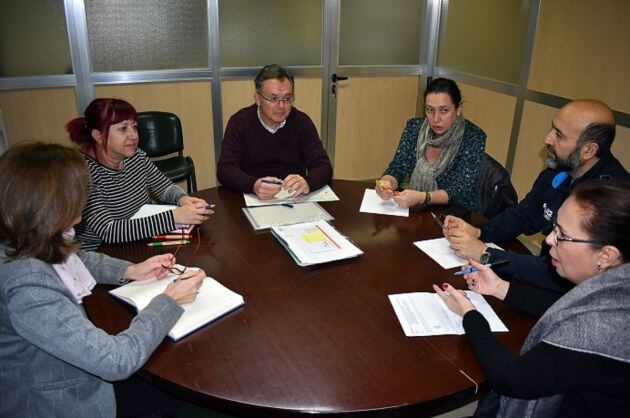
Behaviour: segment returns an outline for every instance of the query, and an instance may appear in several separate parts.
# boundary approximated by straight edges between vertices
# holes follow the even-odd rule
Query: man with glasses
[[[294,107],[294,78],[287,70],[275,63],[262,68],[254,80],[255,87],[254,104],[242,109],[232,116],[228,122],[223,140],[221,153],[217,167],[218,180],[225,186],[246,193],[254,193],[261,199],[270,199],[283,189],[295,196],[319,189],[331,181],[332,175],[332,166],[312,121],[307,115]]]
[[[547,150],[546,162],[548,166],[537,178],[532,189],[517,206],[509,208],[489,221],[475,227],[456,217],[446,217],[445,222],[445,235],[458,256],[468,259],[472,258],[486,263],[508,258],[511,262],[497,266],[496,271],[506,277],[515,277],[539,286],[562,292],[571,287],[570,283],[556,274],[548,260],[549,246],[542,242],[541,258],[486,247],[485,242],[500,242],[514,239],[521,234],[531,235],[540,232],[546,235],[551,232],[557,211],[576,185],[590,179],[611,179],[630,181],[630,175],[612,154],[610,149],[615,135],[615,124],[613,112],[605,103],[595,100],[575,100],[562,107],[551,123],[551,128],[544,140]]]

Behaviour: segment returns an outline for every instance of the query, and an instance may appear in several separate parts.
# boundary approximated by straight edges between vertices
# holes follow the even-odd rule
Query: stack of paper
[[[324,221],[317,221],[286,226],[272,227],[271,232],[289,252],[299,266],[306,266],[355,257],[364,253],[328,223]]]
[[[270,228],[276,226],[290,225],[296,223],[311,222],[320,220],[327,221],[335,219],[329,213],[318,204],[314,202],[308,202],[306,203],[300,203],[287,206],[282,205],[262,206],[249,208],[247,207],[242,209],[255,230],[261,230]]]
[[[389,296],[390,301],[406,336],[410,337],[417,336],[450,335],[461,335],[465,333],[462,324],[462,318],[450,311],[445,304],[436,293],[417,292],[417,293],[394,294]],[[507,328],[481,295],[470,291],[465,292],[476,308],[488,321],[493,332],[508,332]]]
[[[299,195],[293,198],[290,195],[286,190],[281,190],[274,198],[267,200],[261,200],[254,194],[244,194],[245,205],[249,207],[255,206],[278,205],[285,203],[298,203],[309,202],[332,201],[340,200],[330,187],[327,185],[322,188],[305,195]]]
[[[170,338],[176,341],[237,308],[245,304],[242,296],[228,289],[212,278],[206,277],[194,302],[182,306],[185,311],[182,316],[168,334]],[[178,275],[171,273],[164,278],[156,280],[133,281],[125,285],[110,291],[111,294],[135,307],[140,311],[144,309],[154,297],[164,292],[166,288]],[[176,266],[182,268],[184,266]]]

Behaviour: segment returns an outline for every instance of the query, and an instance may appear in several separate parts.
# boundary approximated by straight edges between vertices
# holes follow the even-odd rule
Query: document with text
[[[454,251],[450,247],[449,241],[445,238],[433,239],[413,242],[413,244],[421,250],[445,269],[449,269],[462,266],[467,265],[468,261],[455,255]],[[503,251],[503,248],[500,247],[493,243],[486,243],[486,246],[498,249]]]
[[[295,197],[291,197],[287,191],[283,189],[273,198],[268,200],[261,200],[254,194],[243,194],[246,206],[249,207],[255,206],[278,205],[289,203],[318,202],[325,201],[339,201],[338,197],[330,187],[327,185],[306,195],[299,195]]]
[[[414,292],[416,293],[393,294],[389,296],[390,301],[406,336],[410,337],[419,336],[452,335],[461,335],[465,333],[462,323],[462,318],[449,310],[447,306],[436,293],[424,292]],[[476,308],[490,324],[491,332],[508,332],[508,329],[481,295],[471,291],[466,291],[467,295]]]

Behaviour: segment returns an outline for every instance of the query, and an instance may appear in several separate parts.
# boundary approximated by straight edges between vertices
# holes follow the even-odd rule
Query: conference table
[[[204,269],[208,275],[244,297],[245,305],[177,342],[166,338],[143,367],[142,373],[157,384],[191,401],[235,416],[274,417],[314,415],[324,417],[332,416],[405,417],[431,416],[473,400],[477,388],[487,381],[465,336],[406,337],[388,298],[389,294],[433,291],[430,285],[448,282],[458,288],[465,288],[465,281],[439,265],[413,245],[414,241],[441,237],[441,229],[426,210],[412,210],[408,218],[358,212],[367,184],[334,179],[331,187],[341,200],[320,203],[335,219],[330,223],[364,252],[361,257],[301,268],[269,232],[255,232],[243,213],[243,195],[220,186],[194,194],[216,205],[214,215],[200,227],[201,246],[192,264]],[[125,330],[136,311],[107,293],[111,287],[99,285],[85,303],[89,316],[96,324],[112,334]],[[497,337],[516,355],[535,320],[487,296],[488,301],[510,330],[506,333],[496,333]],[[167,247],[148,247],[145,242],[103,246],[101,252],[133,261],[139,261],[161,252],[167,252]],[[185,262],[196,246],[191,243],[180,250],[177,261]],[[522,251],[523,247],[515,242],[506,247]],[[449,208],[432,207],[438,212]]]

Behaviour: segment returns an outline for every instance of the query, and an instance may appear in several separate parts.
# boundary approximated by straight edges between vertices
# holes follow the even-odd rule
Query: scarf
[[[440,175],[452,162],[457,153],[463,137],[465,128],[465,119],[460,115],[458,115],[449,130],[439,137],[434,134],[428,122],[428,118],[424,118],[419,132],[417,146],[417,161],[411,176],[408,188],[419,191],[433,191],[437,189],[436,177]],[[435,164],[429,164],[426,158],[426,150],[428,146],[443,148],[443,150]]]
[[[581,283],[558,300],[540,319],[529,334],[520,353],[524,354],[542,341],[558,347],[580,352],[595,354],[630,364],[630,303],[630,262],[605,271]],[[532,400],[524,400],[501,396],[499,417],[539,418],[555,416],[562,401],[562,394]]]

